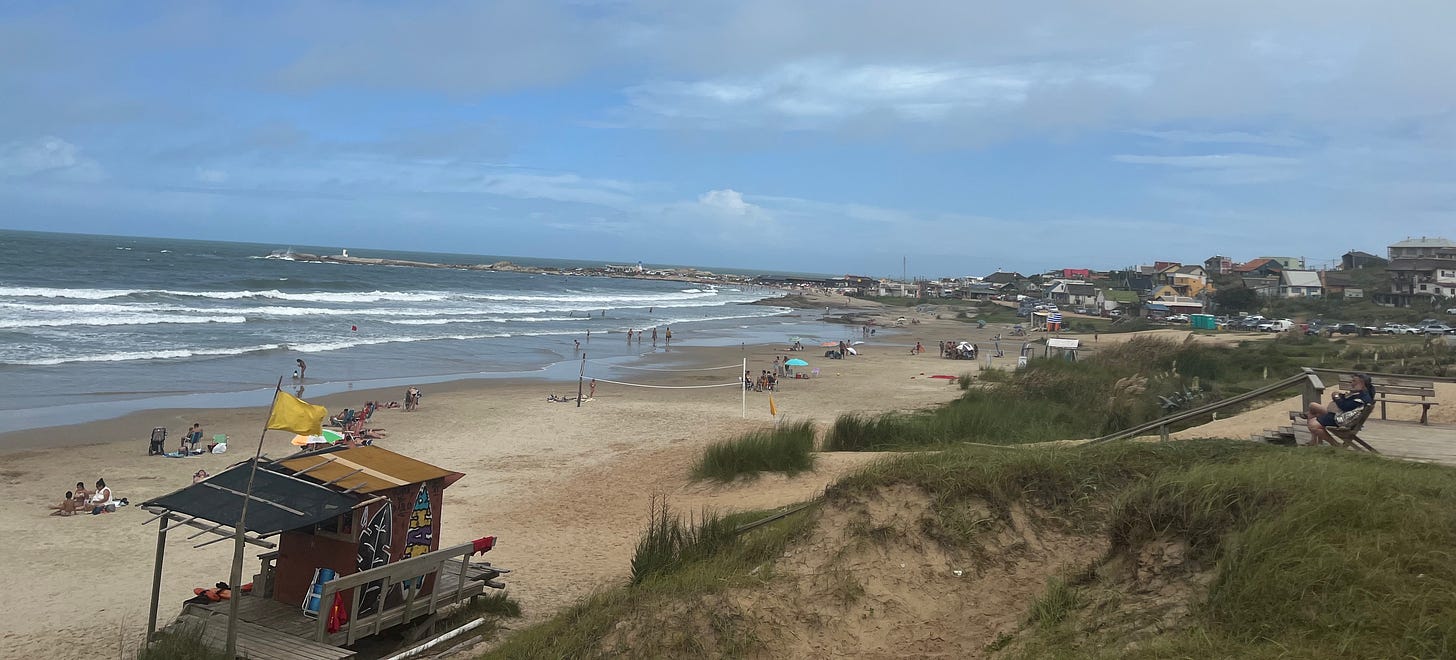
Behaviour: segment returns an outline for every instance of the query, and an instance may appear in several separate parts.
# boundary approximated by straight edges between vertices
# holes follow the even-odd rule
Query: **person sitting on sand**
[[[197,453],[197,446],[202,440],[202,423],[194,423],[186,432],[186,436],[182,436],[182,453]],[[187,446],[191,443],[191,447]]]
[[[1373,386],[1368,375],[1358,373],[1351,376],[1351,389],[1350,393],[1334,395],[1329,406],[1316,402],[1311,403],[1304,416],[1312,437],[1310,446],[1318,445],[1322,442],[1335,446],[1334,440],[1326,427],[1339,427],[1336,414],[1351,411],[1365,405],[1373,405]]]
[[[51,516],[69,516],[77,513],[77,506],[75,494],[71,491],[66,491],[65,497],[59,505],[52,507],[54,510]]]
[[[73,498],[76,502],[77,506],[83,506],[89,502],[92,492],[86,489],[84,483],[78,481],[75,487]]]
[[[111,489],[106,484],[103,478],[96,481],[96,489],[90,500],[89,504],[93,507],[91,513],[94,515],[108,512],[114,509],[115,502],[113,498]]]

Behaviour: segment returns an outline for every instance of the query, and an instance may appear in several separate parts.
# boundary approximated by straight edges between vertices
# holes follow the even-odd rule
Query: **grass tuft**
[[[227,660],[227,655],[222,651],[211,648],[202,642],[202,631],[200,627],[190,627],[170,632],[159,632],[150,644],[143,647],[138,651],[137,660]]]
[[[792,476],[812,469],[814,464],[815,427],[811,421],[784,423],[774,428],[751,432],[737,438],[710,444],[692,470],[692,479],[728,482],[743,476],[756,477],[762,472],[779,472]]]
[[[706,509],[697,517],[684,518],[672,509],[666,499],[654,497],[651,504],[647,528],[639,540],[631,564],[631,580],[633,584],[640,584],[651,576],[669,572],[687,563],[714,555],[733,542],[735,527],[723,517]]]

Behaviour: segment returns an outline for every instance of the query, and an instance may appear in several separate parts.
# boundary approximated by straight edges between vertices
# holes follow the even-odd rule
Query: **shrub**
[[[692,475],[695,480],[710,479],[726,483],[744,475],[755,477],[762,471],[781,472],[791,476],[812,469],[814,464],[815,429],[812,421],[786,423],[772,429],[752,432],[734,439],[713,443],[706,448],[693,469]]]

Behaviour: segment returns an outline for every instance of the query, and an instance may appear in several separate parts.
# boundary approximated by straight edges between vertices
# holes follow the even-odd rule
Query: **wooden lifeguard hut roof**
[[[248,514],[245,524],[246,531],[257,533],[259,539],[297,528],[307,527],[350,511],[357,500],[330,487],[271,470],[267,460],[260,463],[253,481]],[[170,512],[180,522],[210,521],[217,524],[208,530],[229,538],[232,530],[216,531],[223,527],[235,525],[240,515],[253,458],[197,483],[142,503],[143,507],[155,513]]]
[[[375,446],[363,446],[351,448],[334,448],[305,454],[277,461],[276,467],[297,477],[304,477],[342,492],[367,494],[444,478],[443,486],[447,487],[462,478],[464,474],[448,470]]]

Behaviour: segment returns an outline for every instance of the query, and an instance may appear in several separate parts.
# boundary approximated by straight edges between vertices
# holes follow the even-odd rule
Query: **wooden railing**
[[[329,643],[331,635],[327,630],[329,612],[336,593],[352,589],[346,645],[352,644],[364,634],[376,634],[389,625],[410,620],[416,613],[434,613],[440,603],[446,604],[460,601],[468,584],[466,573],[470,565],[469,556],[475,552],[474,543],[466,543],[341,577],[325,583],[322,590],[314,640]],[[442,581],[437,578],[425,604],[416,612],[415,599],[421,589],[409,589],[402,607],[386,610],[385,601],[393,587],[401,583],[439,574],[445,563],[454,560],[459,560],[459,575],[452,594],[441,593]],[[357,616],[363,586],[378,581],[382,582],[378,605],[374,613],[364,616]]]
[[[1237,396],[1232,397],[1196,408],[1172,414],[1091,440],[1087,444],[1098,444],[1109,441],[1142,435],[1156,431],[1162,440],[1168,440],[1168,427],[1173,424],[1210,414],[1217,411],[1244,403],[1268,394],[1303,384],[1303,409],[1307,409],[1309,404],[1321,400],[1325,386],[1313,369],[1305,367],[1301,373]]]

